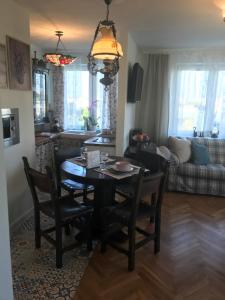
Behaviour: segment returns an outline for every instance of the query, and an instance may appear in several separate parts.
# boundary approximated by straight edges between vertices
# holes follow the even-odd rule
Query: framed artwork
[[[7,36],[6,38],[7,44],[8,61],[9,81],[9,89],[24,90],[31,90],[31,65],[30,50],[30,46],[27,44],[23,42]]]
[[[7,72],[6,55],[6,49],[5,45],[1,44],[0,45],[0,88],[6,88],[8,87],[7,80]]]

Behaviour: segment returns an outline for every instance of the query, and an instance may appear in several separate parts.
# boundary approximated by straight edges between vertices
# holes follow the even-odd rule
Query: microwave
[[[12,145],[18,144],[20,142],[19,127],[19,112],[18,108],[4,108],[2,109],[1,110],[2,123],[3,131],[3,137],[4,147],[8,147]]]

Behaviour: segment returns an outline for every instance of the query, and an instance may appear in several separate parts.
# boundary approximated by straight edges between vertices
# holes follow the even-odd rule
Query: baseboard
[[[26,211],[23,215],[18,218],[11,224],[10,225],[10,234],[12,234],[17,231],[20,226],[28,219],[33,215],[33,210],[34,212],[33,206],[32,208]]]

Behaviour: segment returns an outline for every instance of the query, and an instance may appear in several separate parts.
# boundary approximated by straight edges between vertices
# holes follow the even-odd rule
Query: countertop
[[[59,136],[59,133],[42,132],[40,133],[36,133],[35,136],[35,142],[36,146],[39,146],[47,143],[51,141]]]
[[[115,138],[113,137],[102,137],[97,136],[93,137],[85,141],[84,144],[88,146],[89,145],[104,146],[108,146],[115,147]]]
[[[76,131],[71,130],[69,131],[65,131],[60,133],[60,138],[72,139],[76,139],[84,141],[90,138],[91,137],[96,136],[96,132],[94,131]]]

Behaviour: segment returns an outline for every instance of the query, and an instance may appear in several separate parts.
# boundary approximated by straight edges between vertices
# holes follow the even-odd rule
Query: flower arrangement
[[[91,115],[89,110],[87,107],[82,109],[82,117],[84,121],[84,128],[88,131],[95,131],[96,129],[97,124],[98,126],[97,118],[96,120],[95,116]]]

